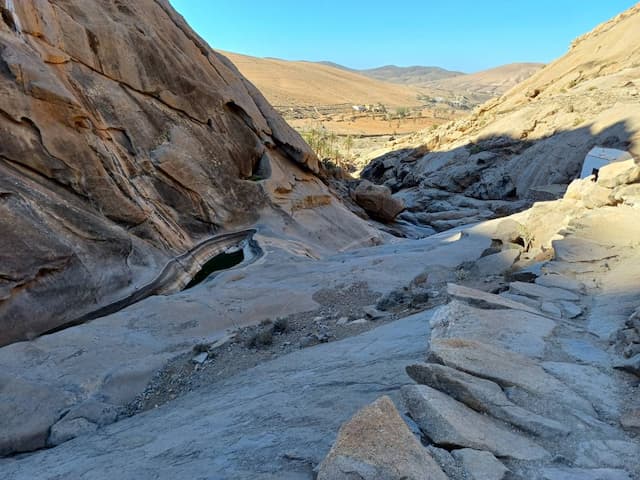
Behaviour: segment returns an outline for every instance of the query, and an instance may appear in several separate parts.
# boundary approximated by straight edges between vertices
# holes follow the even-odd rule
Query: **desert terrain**
[[[422,126],[412,118],[431,119],[410,85],[386,83],[332,65],[228,57],[210,47],[165,0],[111,1],[79,0],[0,0],[0,476],[8,480],[110,479],[461,480],[635,480],[640,478],[640,84],[640,4],[575,39],[567,53],[516,84],[483,76],[506,91],[465,113]],[[372,148],[356,144],[357,135],[383,138],[358,178],[338,174],[320,149],[353,136],[350,150]],[[358,124],[330,111],[334,95],[345,105],[388,102],[407,130],[376,112],[357,112],[361,129],[331,131],[323,123],[296,126],[292,115],[299,109],[301,121]],[[324,89],[307,92],[295,84],[318,74]],[[427,81],[466,83],[465,75],[443,73],[447,78]],[[261,82],[244,71],[263,68]],[[283,89],[273,82],[274,72],[283,72]]]
[[[312,132],[321,132],[332,145],[324,156],[343,164],[356,164],[355,173],[383,150],[392,148],[397,139],[411,133],[429,129],[467,115],[473,108],[487,100],[498,96],[542,67],[540,64],[513,64],[469,75],[426,67],[385,67],[367,70],[355,70],[329,62],[290,61],[267,58],[259,58],[222,51],[250,81],[256,85],[290,125],[306,137]]]

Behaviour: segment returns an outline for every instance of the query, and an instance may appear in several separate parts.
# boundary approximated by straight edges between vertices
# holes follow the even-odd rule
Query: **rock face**
[[[166,262],[215,234],[257,221],[260,211],[276,203],[286,215],[312,208],[328,211],[326,223],[340,229],[341,215],[354,222],[313,174],[320,169],[314,153],[227,59],[211,50],[174,11],[166,0],[131,2],[0,0],[0,94],[3,100],[0,110],[0,227],[0,345],[32,337],[76,319],[93,310],[123,297],[155,278]]]
[[[462,214],[469,223],[507,214],[534,200],[553,200],[561,197],[568,184],[578,176],[586,154],[595,146],[628,150],[637,157],[640,152],[640,112],[635,107],[640,97],[640,85],[638,81],[640,53],[636,50],[629,51],[628,45],[637,43],[640,38],[640,6],[636,5],[575,41],[566,55],[548,65],[503,95],[477,108],[472,115],[428,132],[418,133],[412,138],[395,146],[396,150],[377,158],[362,172],[362,177],[375,183],[388,185],[397,197],[404,199],[408,211],[402,214],[407,221],[441,230],[452,227]]]
[[[318,480],[335,480],[359,478],[365,480],[446,480],[447,478],[438,465],[411,432],[400,416],[390,398],[385,395],[360,411],[348,422],[342,426],[335,444],[319,467]]]

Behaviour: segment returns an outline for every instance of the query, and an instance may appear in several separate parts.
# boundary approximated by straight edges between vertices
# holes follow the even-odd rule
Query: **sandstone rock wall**
[[[0,0],[0,232],[0,345],[42,333],[136,290],[154,277],[169,260],[216,233],[255,223],[261,212],[275,204],[287,216],[296,209],[331,205],[333,216],[347,215],[313,173],[319,171],[317,156],[227,59],[216,53],[192,31],[166,0],[110,1],[64,0]],[[272,194],[281,184],[260,182],[273,161],[290,176],[278,199]],[[362,234],[363,230],[350,226],[349,234]]]

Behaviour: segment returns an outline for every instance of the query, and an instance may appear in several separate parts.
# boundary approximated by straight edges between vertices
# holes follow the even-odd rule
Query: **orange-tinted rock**
[[[314,153],[228,60],[214,51],[192,31],[166,0],[114,1],[67,0],[61,3],[43,0],[0,1],[4,21],[0,22],[0,279],[0,345],[34,336],[79,318],[86,313],[128,295],[154,278],[166,262],[216,233],[249,225],[257,221],[260,212],[274,203],[288,214],[299,208],[324,208],[335,200],[315,176],[319,163]],[[289,196],[273,198],[279,179],[256,183],[255,172],[271,171],[270,164],[288,175]],[[296,182],[305,184],[296,190]]]

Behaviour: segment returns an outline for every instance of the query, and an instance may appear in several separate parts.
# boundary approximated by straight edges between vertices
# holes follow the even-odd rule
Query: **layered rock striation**
[[[0,45],[0,242],[0,345],[37,336],[133,293],[156,277],[168,262],[217,234],[257,223],[263,210],[276,211],[283,220],[304,209],[318,209],[336,231],[351,218],[314,174],[320,171],[316,155],[226,58],[212,50],[164,0],[97,2],[93,1],[1,0]],[[364,235],[365,229],[354,219],[345,237]],[[323,230],[322,220],[315,228]]]

